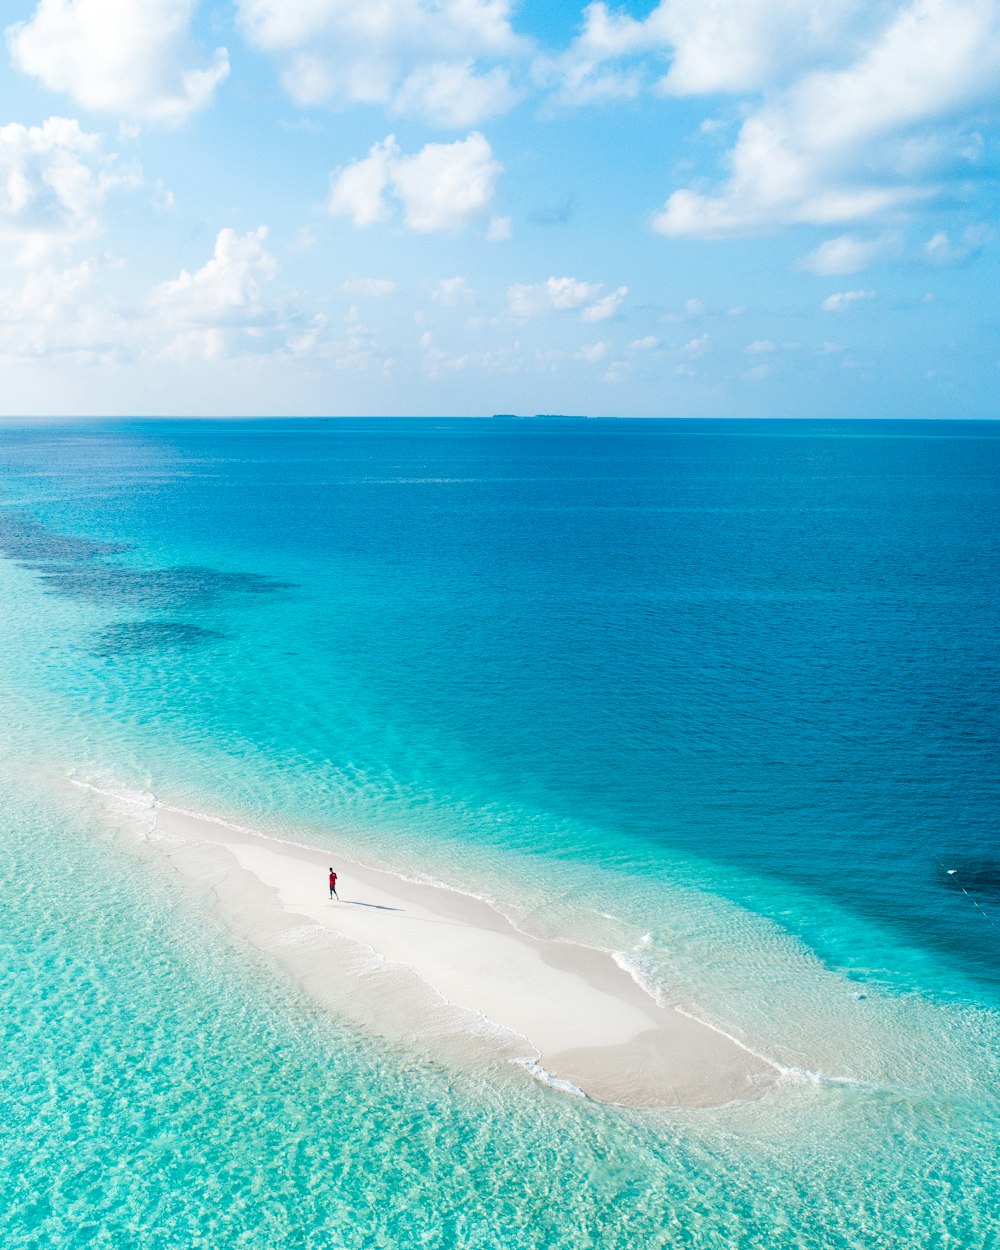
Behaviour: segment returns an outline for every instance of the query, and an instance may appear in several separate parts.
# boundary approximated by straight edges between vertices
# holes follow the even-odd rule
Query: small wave
[[[830,1085],[845,1086],[863,1089],[869,1089],[876,1088],[870,1083],[854,1077],[827,1074],[820,1070],[813,1070],[796,1067],[789,1067],[778,1065],[782,1078],[790,1083],[807,1084],[817,1086]]]
[[[551,1073],[541,1064],[537,1058],[523,1057],[510,1061],[523,1068],[535,1079],[559,1091],[579,1098],[588,1099],[588,1094],[570,1081],[558,1077]]]
[[[147,810],[152,810],[158,806],[158,801],[152,792],[126,789],[122,790],[110,790],[89,782],[81,780],[70,773],[68,779],[72,785],[107,798],[113,799],[129,806],[137,806]]]
[[[71,785],[111,801],[127,812],[134,818],[141,819],[145,822],[140,836],[148,842],[159,839],[158,826],[159,805],[155,795],[148,791],[127,789],[123,790],[111,790],[77,778],[70,773],[68,779]]]

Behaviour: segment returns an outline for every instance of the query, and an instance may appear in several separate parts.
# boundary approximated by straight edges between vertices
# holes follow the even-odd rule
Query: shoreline
[[[487,901],[447,886],[416,881],[336,855],[340,902],[329,899],[326,876],[333,852],[271,837],[157,802],[142,813],[149,823],[143,842],[175,870],[186,887],[199,893],[228,929],[274,963],[317,1004],[368,1031],[412,1044],[440,1059],[463,1066],[494,1062],[516,1064],[553,1087],[602,1102],[640,1108],[711,1107],[759,1097],[779,1078],[781,1068],[687,1011],[659,1004],[608,951],[524,933]],[[73,785],[117,800],[121,798],[74,779]]]

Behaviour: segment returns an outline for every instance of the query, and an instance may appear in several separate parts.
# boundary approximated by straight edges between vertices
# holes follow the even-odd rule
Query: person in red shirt
[[[330,897],[331,899],[336,898],[339,902],[339,896],[336,889],[337,874],[332,867],[329,870],[329,885]]]

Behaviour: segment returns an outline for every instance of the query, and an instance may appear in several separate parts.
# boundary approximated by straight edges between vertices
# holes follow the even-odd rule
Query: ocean
[[[5,422],[0,427],[0,803],[3,857],[0,1226],[4,1247],[450,1247],[556,1250],[668,1247],[1000,1247],[1000,756],[1000,422],[339,419]],[[313,844],[488,898],[527,931],[608,948],[652,993],[714,1024],[778,1063],[786,1076],[761,1099],[710,1110],[629,1111],[573,1097],[513,1072],[467,1073],[318,1010],[145,854],[136,821],[157,801]],[[93,803],[93,790],[114,796],[120,821]]]

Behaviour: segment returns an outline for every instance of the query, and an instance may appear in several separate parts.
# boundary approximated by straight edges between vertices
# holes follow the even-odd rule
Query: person
[[[330,897],[331,899],[336,898],[339,902],[339,896],[336,889],[337,878],[337,874],[332,867],[329,870],[329,885]]]

